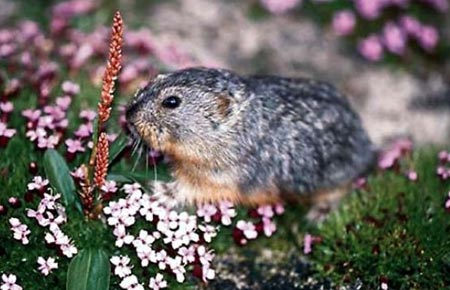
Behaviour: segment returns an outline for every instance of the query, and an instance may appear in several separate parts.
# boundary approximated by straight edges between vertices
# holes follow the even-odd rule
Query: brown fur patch
[[[217,100],[217,104],[219,113],[222,117],[226,117],[229,114],[230,110],[229,111],[230,105],[230,99],[226,96],[220,95]]]

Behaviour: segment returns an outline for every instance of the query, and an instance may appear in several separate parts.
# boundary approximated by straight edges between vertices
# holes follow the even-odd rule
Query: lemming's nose
[[[128,122],[133,122],[134,117],[135,119],[136,114],[142,107],[142,102],[136,101],[138,102],[134,101],[126,107],[126,118]]]

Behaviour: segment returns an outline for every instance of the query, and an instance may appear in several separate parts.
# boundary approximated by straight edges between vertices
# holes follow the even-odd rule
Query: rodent
[[[314,198],[324,192],[332,191],[347,184],[370,168],[374,161],[375,149],[362,125],[359,117],[351,107],[345,96],[328,83],[302,78],[287,78],[275,76],[241,76],[229,70],[197,67],[185,69],[158,76],[137,93],[127,108],[126,117],[130,126],[150,147],[161,151],[170,157],[174,181],[159,187],[170,191],[180,200],[199,203],[227,200],[249,204],[258,204],[276,202],[286,197]]]

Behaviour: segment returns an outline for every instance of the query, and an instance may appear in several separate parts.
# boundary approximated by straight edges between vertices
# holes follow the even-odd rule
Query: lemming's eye
[[[179,97],[175,96],[170,96],[163,100],[162,105],[163,107],[173,109],[179,106],[181,102],[181,99]]]

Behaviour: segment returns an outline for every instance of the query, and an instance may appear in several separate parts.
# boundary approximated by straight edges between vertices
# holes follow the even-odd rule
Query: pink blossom
[[[257,212],[261,217],[272,218],[274,216],[274,212],[272,206],[270,205],[262,205],[257,208]]]
[[[31,233],[27,225],[21,223],[19,219],[13,217],[9,219],[9,222],[11,226],[11,230],[13,233],[13,238],[20,241],[25,245],[29,243],[28,236]]]
[[[12,112],[14,108],[13,104],[11,103],[13,102],[0,102],[0,111],[1,111],[6,114],[8,114]]]
[[[356,23],[356,19],[354,14],[353,11],[349,10],[342,10],[334,14],[332,22],[332,26],[334,31],[337,35],[342,35],[342,36],[350,34],[353,32]]]
[[[2,283],[0,287],[1,290],[22,290],[22,287],[16,283],[17,279],[17,277],[13,274],[8,274],[10,275],[3,274],[2,277]]]
[[[83,167],[79,166],[81,167],[79,167],[75,170],[71,172],[70,171],[70,175],[76,179],[80,180],[84,180],[85,172],[83,169]]]
[[[280,15],[285,13],[292,9],[301,4],[302,0],[260,0],[262,4],[267,10],[276,15]]]
[[[67,139],[65,142],[66,146],[68,147],[67,151],[71,153],[84,152],[85,152],[85,149],[82,144],[80,140],[74,139]]]
[[[142,284],[140,284],[136,276],[135,275],[132,275],[125,277],[122,281],[119,286],[123,289],[132,290],[144,290],[144,288]]]
[[[404,30],[407,33],[411,36],[416,37],[418,37],[421,32],[422,25],[421,24],[417,19],[411,16],[407,15],[400,17],[400,24],[401,26]]]
[[[90,11],[95,7],[93,1],[85,0],[68,0],[70,1],[65,1],[53,6],[52,13],[54,17],[62,18],[65,19],[69,19],[76,15],[84,14]]]
[[[97,114],[94,110],[90,110],[88,109],[86,110],[82,110],[79,115],[80,117],[90,122],[94,120]]]
[[[389,52],[396,54],[401,55],[405,52],[404,51],[406,46],[407,38],[405,33],[400,26],[397,25],[391,22],[389,22],[384,26],[383,33],[383,42]]]
[[[262,219],[263,225],[263,229],[264,233],[267,237],[271,237],[272,235],[276,230],[276,225],[270,218],[264,217]]]
[[[154,277],[151,277],[149,283],[149,287],[154,290],[157,290],[165,288],[168,286],[167,281],[165,281],[163,275],[159,273],[156,273],[158,274]]]
[[[64,93],[70,96],[72,96],[78,94],[80,91],[80,86],[77,84],[71,81],[67,81],[67,80],[62,83],[62,89]]]
[[[42,116],[38,119],[37,126],[39,127],[51,129],[51,130],[55,128],[55,119],[53,116],[49,115],[44,115],[46,116]],[[50,107],[46,107],[48,112],[48,108]]]
[[[105,181],[104,185],[102,185],[100,189],[104,192],[113,193],[115,193],[116,192],[118,188],[117,187],[117,183],[115,181],[111,180],[106,180],[108,181]]]
[[[30,109],[27,109],[22,111],[22,116],[23,116],[29,121],[34,122],[38,120],[41,115],[42,111],[38,109],[34,110]]]
[[[237,228],[243,232],[244,236],[248,239],[255,239],[257,236],[257,232],[254,224],[250,222],[242,221],[244,220],[239,220],[236,225]]]
[[[29,191],[30,190],[41,190],[41,189],[46,187],[49,183],[49,181],[48,180],[43,178],[40,176],[34,176],[32,182],[28,183],[27,187]]]
[[[66,111],[69,107],[71,103],[72,100],[71,99],[69,96],[64,96],[66,97],[58,97],[56,100],[56,104],[58,107],[64,111]]]
[[[14,129],[8,129],[6,124],[0,121],[0,137],[2,136],[7,138],[11,138],[16,134],[16,130]]]
[[[121,278],[123,278],[131,274],[131,268],[133,268],[128,265],[130,262],[130,258],[127,256],[115,256],[111,257],[110,262],[115,266],[114,270],[114,274]]]
[[[383,48],[379,38],[377,35],[373,34],[358,42],[358,49],[361,55],[370,61],[376,61],[380,60],[383,56]]]
[[[435,27],[431,26],[422,26],[421,31],[421,32],[418,36],[418,41],[422,48],[427,51],[430,52],[434,50],[438,43],[439,39],[439,35]]]
[[[189,246],[191,247],[182,247],[178,249],[178,254],[182,257],[183,263],[187,264],[192,263],[195,261],[195,256],[196,252],[194,246]]]
[[[123,187],[123,191],[128,194],[142,194],[141,187],[138,183],[135,183],[131,184],[125,184]]]
[[[411,181],[417,181],[418,177],[418,175],[416,171],[411,170],[406,173],[407,178]]]
[[[304,238],[304,248],[303,250],[304,254],[308,254],[312,252],[312,236],[310,234],[306,234]]]
[[[38,257],[37,263],[39,264],[38,270],[45,276],[48,276],[53,270],[58,268],[58,264],[53,257],[49,257],[47,260],[42,257]]]
[[[211,222],[213,216],[217,213],[217,209],[214,205],[210,204],[204,204],[200,206],[199,206],[197,210],[197,216],[200,217],[204,217],[202,218],[206,221],[204,222]]]
[[[275,212],[278,216],[279,215],[283,214],[285,210],[283,205],[282,203],[278,203],[276,204],[275,205]]]
[[[28,138],[33,142],[42,138],[45,138],[47,135],[46,129],[42,128],[39,127],[34,130],[31,130],[27,131],[26,136]]]
[[[80,126],[77,131],[75,131],[74,135],[80,138],[85,138],[90,137],[93,132],[93,127],[91,123],[87,123],[89,124],[84,124],[80,125]]]
[[[219,204],[219,208],[221,216],[221,223],[226,226],[231,225],[231,219],[235,217],[237,214],[236,210],[233,207],[233,203],[229,201],[221,201]]]
[[[204,240],[208,243],[209,243],[213,240],[211,239],[217,236],[217,231],[216,227],[209,225],[198,225],[199,229],[204,233],[203,236]]]
[[[53,149],[58,145],[60,138],[60,137],[56,135],[52,135],[47,138],[43,137],[38,139],[38,148],[45,149]]]
[[[380,0],[355,0],[355,2],[356,8],[360,15],[365,18],[371,20],[378,18],[380,14],[383,7],[384,1]]]

